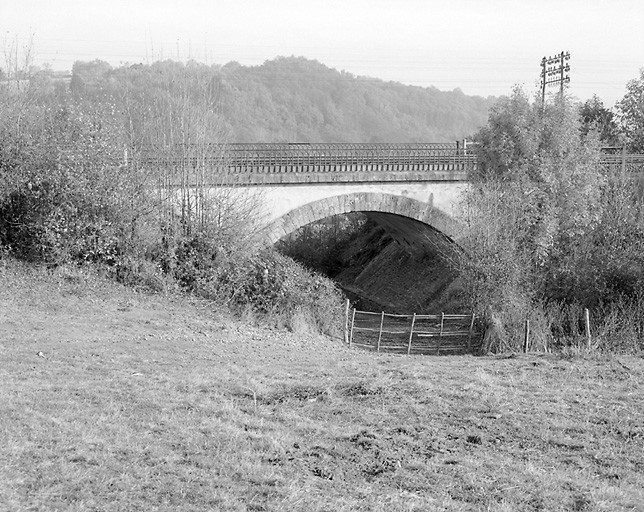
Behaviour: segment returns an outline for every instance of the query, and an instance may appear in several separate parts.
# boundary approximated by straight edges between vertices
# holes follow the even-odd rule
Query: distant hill
[[[329,68],[318,62],[301,58],[290,57],[271,60],[258,67],[245,67],[234,63],[228,64],[221,69],[221,95],[223,112],[236,141],[253,141],[258,140],[312,142],[436,142],[458,140],[474,133],[487,122],[489,108],[495,99],[467,96],[459,90],[444,93],[433,87],[423,88],[356,76]]]
[[[147,65],[138,64],[113,68],[103,61],[75,62],[69,88],[76,97],[92,100],[108,98],[136,113],[136,124],[159,127],[158,119],[167,115],[167,120],[181,118],[189,125],[195,125],[198,111],[207,111],[211,117],[204,125],[213,126],[231,142],[437,142],[458,140],[471,135],[487,122],[488,109],[496,99],[464,95],[459,89],[447,93],[434,87],[418,87],[357,76],[330,68],[316,61],[300,57],[280,57],[258,66],[245,66],[232,62],[223,66],[165,61]],[[132,110],[133,102],[139,106]]]

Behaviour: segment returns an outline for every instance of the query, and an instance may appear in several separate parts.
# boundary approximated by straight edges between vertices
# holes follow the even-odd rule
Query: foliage
[[[617,103],[617,110],[619,123],[626,139],[630,151],[644,153],[644,67],[640,71],[640,76],[628,82],[626,86],[626,93],[623,99]]]
[[[465,96],[461,91],[442,92],[434,88],[420,88],[356,76],[331,69],[315,61],[291,57],[271,60],[259,66],[242,66],[236,63],[209,66],[193,62],[185,64],[168,60],[147,65],[137,64],[114,68],[100,61],[74,63],[71,87],[72,95],[89,100],[109,99],[130,110],[137,144],[146,142],[143,126],[152,126],[160,122],[164,123],[163,139],[159,139],[161,132],[157,132],[157,141],[182,142],[178,132],[168,129],[183,130],[191,124],[175,122],[169,126],[164,119],[170,114],[169,106],[196,107],[196,113],[215,112],[219,119],[218,132],[232,142],[282,142],[287,141],[310,142],[438,142],[462,139],[484,124],[491,99]],[[212,136],[209,141],[219,140]]]
[[[644,210],[631,178],[620,174],[619,168],[605,168],[600,163],[598,134],[591,131],[584,133],[575,107],[567,98],[560,96],[551,104],[532,103],[522,91],[516,89],[511,97],[503,100],[491,110],[489,123],[478,135],[482,165],[473,178],[473,185],[465,200],[467,226],[461,265],[473,308],[486,311],[500,347],[520,341],[524,319],[532,317],[544,329],[533,333],[545,343],[552,334],[546,312],[548,304],[568,305],[581,304],[597,311],[622,297],[634,297],[644,289]]]
[[[207,239],[195,238],[183,244],[178,251],[176,275],[182,284],[195,293],[225,306],[238,313],[251,312],[267,320],[293,329],[295,322],[303,315],[311,319],[313,329],[323,333],[335,333],[338,327],[338,313],[341,309],[342,295],[334,283],[271,248],[231,254],[220,248],[213,248]]]
[[[616,146],[620,145],[620,140],[618,127],[613,112],[606,108],[600,98],[595,95],[580,106],[579,113],[581,124],[580,130],[582,137],[586,137],[591,132],[595,132],[601,143],[608,146]]]
[[[122,166],[122,145],[118,126],[109,105],[93,106],[82,104],[13,104],[5,96],[3,108],[4,114],[0,128],[0,243],[22,258],[57,264],[69,260],[102,262],[114,265],[126,249],[134,224],[146,205],[140,179],[128,168]]]
[[[515,176],[526,173],[525,167],[533,161],[538,150],[538,141],[532,128],[535,117],[534,112],[527,95],[520,88],[515,88],[511,96],[501,98],[491,108],[487,125],[482,128],[476,135],[475,141],[479,144],[478,153],[479,160],[478,177],[486,180],[496,177],[504,180],[511,173]]]

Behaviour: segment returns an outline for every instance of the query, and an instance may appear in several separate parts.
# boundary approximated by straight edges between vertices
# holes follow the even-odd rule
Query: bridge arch
[[[453,240],[459,238],[459,223],[446,213],[430,204],[408,197],[384,193],[368,192],[357,192],[347,194],[337,195],[313,201],[293,209],[270,223],[265,229],[265,237],[269,243],[273,243],[302,227],[330,216],[355,212],[364,212],[370,214],[378,223],[383,224],[386,229],[404,239],[411,238],[420,233],[428,226],[442,233]]]

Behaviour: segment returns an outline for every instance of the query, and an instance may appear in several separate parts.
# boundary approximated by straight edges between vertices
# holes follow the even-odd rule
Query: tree
[[[531,105],[528,97],[521,88],[516,87],[510,97],[502,97],[490,110],[488,122],[473,138],[479,145],[479,177],[485,179],[498,178],[503,180],[515,178],[520,174],[524,173],[537,152],[538,144],[533,127],[537,120],[534,109]]]
[[[639,77],[628,82],[626,86],[627,91],[622,100],[617,103],[618,118],[620,127],[626,139],[629,150],[633,152],[644,152],[644,68],[641,68]]]
[[[562,252],[561,246],[571,242],[571,236],[583,231],[596,215],[601,176],[593,170],[598,158],[598,151],[593,139],[582,140],[579,136],[579,121],[572,104],[567,98],[561,97],[544,108],[537,102],[531,103],[523,91],[517,89],[511,96],[500,101],[491,111],[489,123],[475,137],[479,143],[482,169],[474,178],[474,194],[491,194],[504,204],[496,206],[497,199],[491,203],[474,199],[475,209],[494,207],[491,215],[500,219],[485,221],[503,225],[510,221],[516,225],[503,227],[504,237],[511,237],[518,259],[528,265],[522,273],[537,273],[529,279],[535,286],[535,293],[544,293],[546,275],[541,269],[549,266]]]
[[[112,72],[112,68],[110,64],[99,59],[89,62],[75,61],[72,67],[72,77],[70,85],[71,92],[77,97],[102,97],[105,93],[105,88],[108,83],[108,75]]]
[[[96,107],[84,104],[35,103],[25,106],[15,101],[13,106],[5,107],[0,130],[0,245],[10,249],[19,257],[56,264],[68,261],[96,261],[116,265],[124,253],[137,218],[146,205],[145,192],[134,170],[121,164],[123,141],[121,124],[108,106]]]
[[[563,95],[544,106],[537,101],[531,102],[522,91],[516,89],[511,96],[503,99],[492,109],[488,125],[477,134],[482,168],[472,176],[472,184],[465,198],[466,231],[461,243],[463,248],[461,270],[475,310],[488,310],[488,317],[497,328],[499,347],[508,347],[509,340],[519,337],[526,315],[547,325],[545,310],[553,303],[596,308],[624,297],[637,297],[644,289],[642,203],[637,198],[629,176],[622,176],[618,169],[607,169],[600,164],[599,134],[590,130],[583,137],[584,120],[576,106]],[[598,102],[590,102],[591,114],[604,113]],[[549,329],[540,331],[547,339]]]
[[[582,104],[579,110],[579,115],[581,123],[580,129],[582,137],[585,137],[592,131],[596,132],[599,139],[602,143],[611,146],[616,146],[620,144],[619,133],[614,114],[609,109],[605,108],[600,98],[595,95],[583,104]]]

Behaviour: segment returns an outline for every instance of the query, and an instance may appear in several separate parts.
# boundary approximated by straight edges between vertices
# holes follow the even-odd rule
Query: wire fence
[[[402,315],[361,311],[347,308],[346,329],[346,337],[350,347],[354,346],[378,352],[388,352],[412,354],[461,354],[478,352],[481,347],[481,334],[478,329],[476,315],[441,314],[437,315]]]

